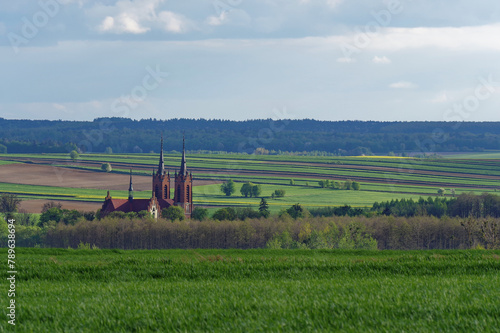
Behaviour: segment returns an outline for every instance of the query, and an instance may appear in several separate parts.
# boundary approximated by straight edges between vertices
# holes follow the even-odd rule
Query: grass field
[[[212,207],[227,206],[258,206],[259,199],[242,197],[238,191],[243,182],[250,181],[264,186],[262,196],[269,197],[275,189],[283,189],[287,192],[285,198],[270,201],[271,210],[275,211],[298,202],[307,207],[338,206],[346,204],[358,207],[372,206],[373,202],[404,198],[416,198],[436,195],[439,188],[445,188],[450,196],[451,189],[455,189],[457,195],[464,192],[496,192],[500,187],[500,164],[497,158],[498,152],[474,155],[454,155],[450,158],[432,160],[428,159],[373,157],[273,156],[261,156],[238,154],[188,154],[188,169],[192,171],[196,181],[223,181],[230,178],[237,182],[237,192],[230,198],[221,195],[218,184],[198,186],[194,187],[194,204]],[[0,156],[0,168],[11,167],[8,163],[15,162],[32,165],[49,165],[57,169],[70,170],[65,173],[65,177],[70,177],[72,171],[83,171],[102,175],[100,168],[101,163],[108,162],[113,165],[113,174],[127,174],[132,168],[134,175],[148,176],[157,164],[158,154],[82,154],[78,162],[72,163],[66,154],[8,154]],[[26,184],[15,186],[7,179],[0,179],[0,192],[15,193],[26,199],[39,199],[72,200],[102,202],[106,192],[102,189],[84,189],[62,185],[56,186],[37,186]],[[341,182],[349,178],[361,183],[361,191],[344,191],[319,188],[318,183],[322,178]],[[165,154],[165,165],[173,174],[180,163],[180,154]],[[123,190],[112,190],[113,198],[126,198],[128,185],[123,184]],[[136,197],[143,198],[150,196],[150,191],[137,192]],[[473,157],[488,156],[488,158],[478,160]],[[295,186],[290,185],[291,178],[295,180]]]
[[[312,331],[377,332],[496,332],[500,326],[500,251],[408,251],[270,250],[167,250],[157,251],[17,249],[17,332],[68,332],[72,331],[105,332],[264,332],[308,332]],[[0,331],[6,331],[8,325],[4,317],[0,324]],[[6,258],[6,249],[1,249],[0,253]],[[6,278],[5,270],[0,273],[2,279]]]

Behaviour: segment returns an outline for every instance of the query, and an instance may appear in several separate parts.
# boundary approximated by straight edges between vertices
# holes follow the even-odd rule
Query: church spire
[[[161,136],[161,147],[160,158],[159,163],[158,170],[157,174],[162,175],[164,175],[165,172],[164,167],[164,163],[163,146],[163,133]]]
[[[181,164],[180,174],[183,175],[187,175],[187,167],[186,163],[185,148],[185,137],[183,133],[183,148]]]
[[[129,193],[129,198],[127,199],[132,200],[133,200],[133,192],[132,175],[132,171],[130,168],[130,176]]]

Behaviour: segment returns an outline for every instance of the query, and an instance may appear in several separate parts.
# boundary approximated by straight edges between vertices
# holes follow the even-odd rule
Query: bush
[[[79,158],[79,154],[76,150],[72,150],[69,155],[73,162],[74,162]]]
[[[285,190],[281,189],[278,189],[274,191],[274,197],[284,197],[286,193]]]
[[[101,170],[105,172],[109,172],[108,173],[112,171],[112,168],[110,163],[103,163],[101,166]]]
[[[179,220],[181,221],[185,219],[185,214],[183,208],[179,206],[171,206],[167,208],[163,208],[161,216],[166,219],[173,221]]]
[[[208,210],[204,208],[200,207],[195,207],[197,208],[194,208],[191,216],[192,218],[193,219],[201,221],[207,219],[208,217]]]

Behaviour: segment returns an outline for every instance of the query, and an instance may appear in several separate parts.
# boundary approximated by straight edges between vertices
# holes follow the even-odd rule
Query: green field
[[[244,182],[250,181],[263,186],[262,196],[269,198],[275,189],[283,189],[287,192],[284,198],[268,201],[273,212],[296,203],[312,208],[326,206],[340,206],[346,204],[357,207],[369,207],[375,202],[404,198],[417,198],[437,195],[437,190],[442,187],[451,195],[451,189],[455,189],[456,194],[467,192],[496,192],[500,187],[500,163],[496,152],[476,156],[488,156],[489,159],[476,160],[473,155],[455,155],[449,158],[431,160],[427,159],[375,157],[275,156],[261,156],[241,154],[188,154],[188,169],[192,170],[195,180],[208,180],[223,181],[232,178],[237,184],[237,192],[231,197],[224,197],[219,190],[219,185],[196,186],[193,191],[195,204],[209,207],[230,206],[258,206],[259,199],[242,197],[238,190]],[[72,162],[66,154],[2,154],[0,158],[0,165],[14,162],[56,166],[66,168],[100,172],[100,163],[109,162],[113,167],[113,173],[127,174],[130,168],[135,175],[149,175],[158,162],[158,154],[82,154],[77,162]],[[25,199],[39,199],[72,200],[102,202],[106,190],[8,184],[6,180],[0,179],[0,192],[15,193]],[[340,182],[350,179],[357,181],[361,184],[361,191],[352,191],[323,189],[317,184],[320,179],[328,179]],[[180,164],[180,154],[165,154],[165,166],[173,174]],[[122,191],[112,191],[113,198],[127,198],[128,194],[125,186]],[[146,198],[150,195],[149,191],[136,192],[137,198]],[[295,181],[295,185],[290,185],[291,178]]]
[[[500,326],[500,251],[351,251],[329,250],[169,250],[147,251],[36,249],[17,249],[16,332],[68,332],[72,331],[101,332],[303,332],[319,331],[369,332],[496,332]],[[8,331],[6,318],[0,323],[0,331]],[[6,249],[1,249],[0,253],[6,258]],[[5,281],[6,273],[4,269],[0,275]]]

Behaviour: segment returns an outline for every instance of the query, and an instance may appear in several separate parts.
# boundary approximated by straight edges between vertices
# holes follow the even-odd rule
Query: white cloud
[[[409,89],[418,87],[413,83],[408,81],[398,81],[400,82],[396,82],[389,85],[390,88],[397,89]]]
[[[101,32],[120,34],[124,33],[137,34],[143,34],[155,28],[158,28],[164,31],[172,33],[180,33],[189,30],[190,23],[184,16],[170,11],[158,11],[160,5],[165,0],[118,0],[114,6],[95,5],[92,9],[88,11],[90,16],[97,17],[101,17],[100,23],[96,29]]]
[[[183,32],[186,28],[185,20],[182,16],[177,14],[170,11],[161,11],[158,16],[160,21],[163,26],[164,30],[168,32],[179,33]]]
[[[458,50],[480,50],[487,49],[500,50],[500,24],[490,24],[492,25],[459,27],[427,27],[405,28],[392,28],[382,29],[381,33],[374,35],[368,48],[379,50],[400,51],[398,50],[432,47],[443,49]]]
[[[389,64],[393,62],[388,58],[385,56],[381,57],[375,56],[372,60],[373,63],[378,64]]]

